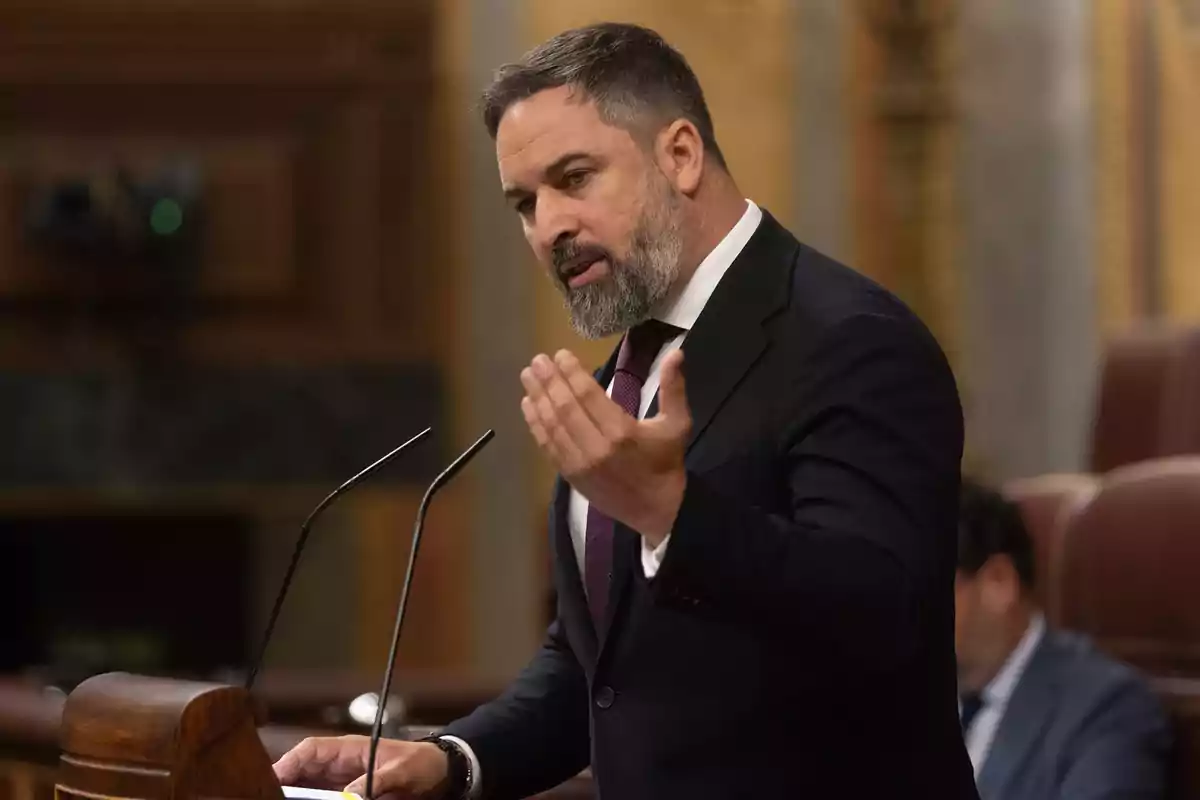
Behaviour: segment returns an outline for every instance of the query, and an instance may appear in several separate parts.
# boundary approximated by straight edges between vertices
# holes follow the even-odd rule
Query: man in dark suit
[[[957,586],[956,633],[962,695],[961,708],[965,736],[983,800],[1155,800],[1163,797],[1170,737],[1165,713],[1144,680],[1131,668],[1102,655],[1082,636],[1049,628],[1033,597],[1035,579],[1033,545],[1018,508],[998,493],[971,482],[964,483]]]
[[[501,181],[534,252],[562,291],[575,327],[587,337],[625,333],[618,351],[594,377],[568,352],[537,356],[523,374],[523,413],[541,450],[561,473],[550,515],[558,612],[540,650],[503,696],[452,724],[432,743],[389,742],[381,751],[377,788],[417,796],[519,798],[549,788],[590,765],[602,796],[614,800],[768,797],[973,798],[976,794],[958,723],[953,645],[953,581],[963,418],[951,372],[934,338],[900,302],[869,280],[802,245],[738,189],[720,153],[699,84],[683,58],[650,30],[606,24],[565,32],[499,72],[484,100],[484,118],[495,140]],[[366,759],[362,738],[306,741],[276,765],[281,781],[333,786],[361,775]]]

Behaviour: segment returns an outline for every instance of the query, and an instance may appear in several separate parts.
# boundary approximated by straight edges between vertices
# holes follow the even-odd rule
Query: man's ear
[[[1004,612],[1020,601],[1021,589],[1020,577],[1012,560],[1006,555],[998,554],[990,557],[977,572],[976,579],[979,583],[982,603],[993,612]]]
[[[690,196],[697,191],[705,166],[705,152],[702,138],[696,126],[688,120],[680,118],[674,121],[660,131],[656,138],[655,149],[655,156],[661,170],[680,193]]]

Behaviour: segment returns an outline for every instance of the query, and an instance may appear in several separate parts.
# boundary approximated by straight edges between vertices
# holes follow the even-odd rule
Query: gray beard
[[[610,275],[604,280],[574,289],[563,287],[565,304],[570,316],[572,326],[583,338],[598,339],[618,334],[646,321],[669,294],[678,276],[683,245],[671,207],[665,208],[667,219],[658,232],[652,234],[647,219],[635,230],[628,257],[618,261],[610,261]]]

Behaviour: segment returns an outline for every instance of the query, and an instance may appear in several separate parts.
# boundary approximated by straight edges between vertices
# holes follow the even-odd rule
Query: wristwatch
[[[472,776],[470,762],[465,753],[454,743],[435,735],[422,738],[418,741],[431,743],[438,747],[447,757],[448,764],[447,785],[445,796],[448,800],[465,800],[471,785]]]

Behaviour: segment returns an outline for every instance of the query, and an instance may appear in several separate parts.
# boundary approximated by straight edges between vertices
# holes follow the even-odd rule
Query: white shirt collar
[[[690,330],[696,322],[701,312],[722,278],[757,229],[762,219],[762,211],[754,202],[747,200],[747,208],[740,219],[710,253],[700,263],[682,291],[670,306],[655,314],[655,318],[684,330]]]
[[[1025,670],[1044,633],[1045,627],[1044,615],[1038,613],[1031,621],[1016,648],[1012,651],[1001,669],[983,689],[983,698],[986,705],[1002,709],[1007,705],[1008,701]]]

